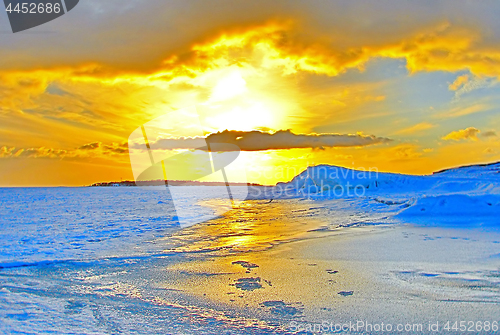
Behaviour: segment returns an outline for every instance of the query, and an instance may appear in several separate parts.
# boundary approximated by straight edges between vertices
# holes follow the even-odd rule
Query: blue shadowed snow
[[[420,224],[465,227],[469,226],[500,227],[500,162],[496,164],[469,166],[446,170],[427,176],[418,176],[389,173],[380,173],[376,171],[361,171],[326,165],[310,167],[287,183],[280,183],[275,187],[252,191],[254,198],[284,198],[305,197],[318,200],[333,199],[350,199],[363,209],[372,213],[387,213],[401,220]]]
[[[149,245],[145,242],[172,231],[180,229],[172,203],[167,192],[160,188],[119,187],[115,188],[0,188],[0,268],[55,262],[76,259],[81,260],[92,259],[96,257],[118,257],[147,251]],[[213,210],[196,204],[204,198],[204,187],[186,187],[184,197],[178,200],[176,205],[188,208],[194,221],[203,221],[215,217]]]

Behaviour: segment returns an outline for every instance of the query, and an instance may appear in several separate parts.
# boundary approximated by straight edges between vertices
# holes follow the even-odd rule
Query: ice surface
[[[134,334],[157,333],[211,334],[214,328],[218,326],[234,334],[252,334],[281,333],[274,327],[270,327],[258,320],[243,318],[194,305],[185,300],[181,302],[177,296],[173,299],[163,299],[157,294],[144,293],[151,284],[143,278],[148,269],[155,270],[159,261],[165,266],[176,260],[179,253],[165,253],[166,243],[158,243],[181,230],[176,219],[176,211],[163,187],[98,187],[94,188],[0,188],[0,334]],[[193,222],[203,222],[220,216],[218,194],[222,198],[228,194],[225,187],[188,186],[178,188],[176,206],[182,206],[183,215],[189,214]],[[178,243],[189,245],[193,240],[186,240]],[[155,280],[162,280],[155,271]]]
[[[0,268],[74,260],[94,259],[98,257],[120,257],[144,253],[151,246],[145,242],[179,229],[174,206],[165,189],[160,187],[132,187],[98,188],[0,188]],[[175,187],[178,191],[176,206],[181,208],[186,221],[202,222],[216,217],[218,213],[212,208],[200,205],[202,202],[226,192],[225,187]]]

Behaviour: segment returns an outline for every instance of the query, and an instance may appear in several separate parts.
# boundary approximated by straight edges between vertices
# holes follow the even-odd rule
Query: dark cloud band
[[[329,147],[359,147],[390,142],[390,139],[371,135],[333,134],[295,134],[288,130],[283,130],[273,133],[269,133],[258,131],[227,131],[210,134],[204,139],[212,151],[235,151],[235,146],[242,151],[253,151],[280,150],[304,148],[321,149]],[[200,138],[179,138],[177,139],[159,139],[151,144],[151,148],[162,150],[185,149],[196,149],[207,150],[207,147],[200,147]]]

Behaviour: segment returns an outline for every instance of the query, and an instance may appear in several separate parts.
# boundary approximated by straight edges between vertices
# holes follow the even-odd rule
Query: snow
[[[354,170],[335,166],[323,165],[310,167],[287,183],[281,183],[271,188],[252,193],[255,198],[290,198],[299,197],[319,200],[334,199],[355,199],[358,205],[373,213],[387,212],[390,206],[394,217],[404,221],[434,225],[481,226],[500,227],[500,163],[481,166],[469,166],[447,170],[430,175],[421,176]]]
[[[168,232],[180,229],[175,210],[168,192],[162,187],[95,187],[85,188],[0,188],[0,268],[28,265],[44,264],[61,261],[93,259],[97,257],[120,257],[147,252],[151,245],[145,242],[164,235]],[[187,187],[177,187],[176,208],[182,211],[185,221],[198,223],[217,217],[215,210],[200,203],[226,193],[226,187]]]
[[[271,334],[288,333],[285,323],[289,321],[352,320],[356,317],[367,317],[369,321],[385,317],[401,322],[416,317],[420,320],[464,316],[491,318],[498,314],[496,305],[487,302],[498,304],[498,267],[500,239],[500,163],[457,168],[425,176],[417,176],[355,170],[325,165],[310,167],[291,181],[272,187],[252,187],[250,200],[227,213],[224,200],[228,195],[225,187],[186,186],[177,189],[175,208],[168,193],[162,187],[24,188],[0,189],[0,334],[68,334],[162,334],[167,333],[200,334]],[[180,210],[187,226],[180,226],[176,208]],[[432,309],[420,308],[422,300]]]

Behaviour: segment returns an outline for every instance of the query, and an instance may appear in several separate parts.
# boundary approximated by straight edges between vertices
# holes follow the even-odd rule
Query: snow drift
[[[258,191],[257,197],[274,198],[284,198],[303,197],[320,200],[333,199],[346,199],[357,200],[358,205],[369,211],[392,211],[392,215],[400,220],[429,225],[492,226],[500,226],[500,162],[491,164],[467,166],[440,171],[430,175],[420,176],[378,172],[373,170],[356,170],[330,165],[320,165],[308,168],[287,183],[280,183],[275,186]]]

